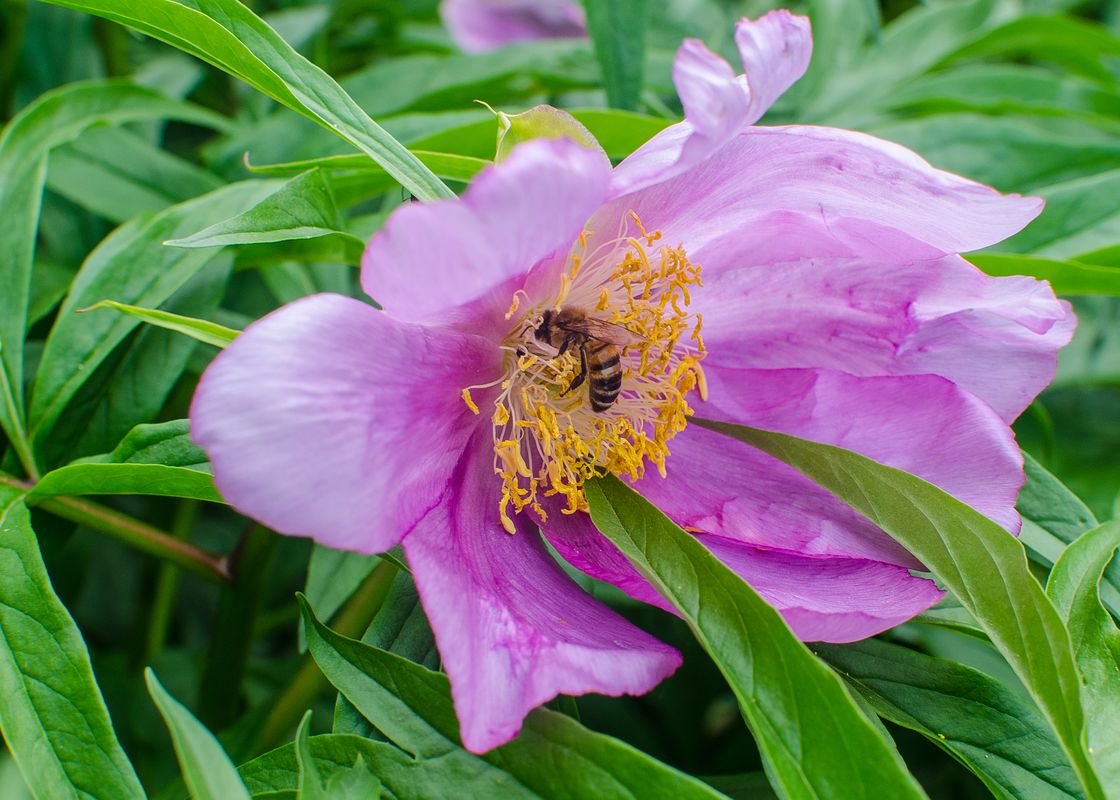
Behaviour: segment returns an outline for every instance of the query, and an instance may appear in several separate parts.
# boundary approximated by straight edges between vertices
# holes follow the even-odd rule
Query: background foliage
[[[1081,324],[1053,383],[1015,427],[1028,459],[1020,541],[923,482],[845,451],[744,428],[726,431],[792,464],[871,517],[921,557],[952,595],[940,606],[870,642],[805,648],[748,587],[620,483],[603,481],[588,492],[597,523],[682,612],[679,620],[584,579],[588,589],[685,654],[684,668],[644,698],[565,697],[530,715],[520,739],[481,757],[463,751],[438,655],[405,566],[397,559],[345,555],[274,535],[224,508],[183,419],[199,372],[250,320],[314,290],[358,295],[355,268],[364,242],[397,204],[458,191],[494,154],[495,118],[474,99],[511,113],[545,101],[571,110],[618,160],[680,115],[669,71],[682,36],[698,36],[730,57],[733,20],[767,10],[764,2],[603,0],[590,9],[591,40],[531,43],[477,56],[458,53],[439,24],[435,0],[50,0],[0,0],[0,492],[0,797],[444,797],[1120,797],[1120,566],[1110,565],[1119,534],[1120,474],[1120,3],[1059,0],[808,0],[816,48],[809,72],[763,121],[829,124],[867,131],[908,145],[937,165],[1009,191],[1045,196],[1047,209],[1025,232],[972,260],[989,273],[1044,277],[1075,305]]]

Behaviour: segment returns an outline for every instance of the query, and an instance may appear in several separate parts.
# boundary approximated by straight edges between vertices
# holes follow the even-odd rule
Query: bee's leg
[[[566,395],[584,383],[588,376],[589,372],[589,366],[587,362],[587,358],[585,348],[580,348],[580,373],[575,377],[561,396]]]
[[[558,352],[556,358],[562,357],[567,351],[570,346],[578,340],[577,334],[568,334],[564,339]]]

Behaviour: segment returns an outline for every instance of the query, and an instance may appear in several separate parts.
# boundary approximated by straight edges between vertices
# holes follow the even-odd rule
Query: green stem
[[[94,531],[108,535],[133,547],[220,583],[228,583],[231,579],[227,559],[204,551],[146,523],[94,502],[72,497],[54,497],[36,501],[30,504],[54,515],[74,522]],[[0,482],[30,488],[27,484],[0,478]]]
[[[6,413],[13,430],[5,431],[8,435],[10,443],[25,471],[32,481],[38,480],[39,475],[32,448],[23,427],[23,413],[21,408],[17,407],[18,399],[12,391],[6,368],[0,362],[0,395],[7,407]]]
[[[291,733],[306,710],[329,685],[311,656],[307,655],[293,680],[274,702],[271,710],[252,744],[250,754],[261,753],[282,743]],[[358,638],[365,632],[387,595],[398,568],[386,561],[382,561],[363,582],[331,622],[333,631],[349,638]]]
[[[221,730],[227,727],[239,716],[242,683],[249,656],[256,619],[261,607],[270,567],[278,542],[278,536],[254,523],[243,537],[233,557],[234,582],[221,588],[207,663],[201,679],[198,708],[199,717],[209,728]]]
[[[94,38],[102,55],[102,59],[107,77],[121,77],[130,74],[127,33],[123,27],[104,18],[96,17],[92,20]]]
[[[178,568],[170,564],[165,563],[160,565],[154,591],[141,660],[142,665],[150,665],[162,650],[166,641],[174,606],[175,597],[180,582],[181,572]],[[172,535],[182,542],[188,538],[198,516],[199,502],[191,499],[180,502],[172,527]]]

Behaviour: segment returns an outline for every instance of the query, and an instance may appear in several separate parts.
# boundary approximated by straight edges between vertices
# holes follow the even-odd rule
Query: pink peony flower
[[[465,51],[478,52],[496,49],[511,43],[550,38],[565,38],[582,37],[587,34],[583,7],[574,0],[444,0],[440,5],[440,14],[454,41]]]
[[[460,199],[400,207],[367,246],[361,285],[385,310],[346,297],[319,294],[286,306],[249,327],[206,371],[192,405],[192,434],[211,456],[216,483],[233,506],[283,533],[307,536],[334,548],[378,553],[402,542],[450,679],[465,746],[479,753],[514,738],[527,711],[560,693],[642,694],[678,668],[680,656],[581,591],[552,559],[540,534],[572,565],[656,606],[666,604],[588,520],[581,484],[600,469],[622,475],[758,590],[805,640],[844,642],[871,636],[925,610],[942,596],[931,581],[910,574],[922,565],[868,521],[774,458],[688,423],[690,414],[756,426],[845,447],[924,477],[1016,533],[1014,502],[1024,474],[1009,424],[1053,376],[1057,349],[1070,340],[1075,318],[1046,284],[1027,278],[988,278],[956,254],[1001,241],[1038,215],[1042,201],[998,192],[934,168],[902,147],[858,133],[821,127],[750,127],[807,66],[811,45],[807,19],[776,11],[736,27],[746,78],[695,41],[681,47],[674,76],[688,115],[612,170],[603,155],[565,140],[533,140],[478,176]]]

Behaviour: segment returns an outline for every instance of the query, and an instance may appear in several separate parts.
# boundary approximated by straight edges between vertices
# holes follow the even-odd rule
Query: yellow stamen
[[[519,318],[507,341],[507,371],[492,414],[494,433],[494,469],[503,483],[498,515],[505,531],[516,531],[511,515],[528,509],[544,521],[543,499],[563,497],[562,514],[586,510],[583,484],[606,471],[638,481],[649,463],[664,477],[671,439],[684,428],[693,412],[685,396],[694,390],[706,398],[706,384],[700,362],[705,354],[699,315],[688,312],[692,288],[701,285],[699,265],[692,264],[681,247],[657,246],[662,232],[645,230],[637,216],[630,214],[639,236],[624,237],[589,250],[590,236],[584,232],[552,299],[542,298]],[[590,406],[589,387],[594,381],[594,370],[581,387],[569,391],[574,380],[583,373],[579,342],[560,356],[550,343],[537,340],[535,332],[548,308],[558,312],[565,308],[581,310],[589,317],[627,329],[635,342],[618,348],[622,366],[622,390],[607,410],[596,412]],[[509,319],[521,308],[520,291],[511,302]],[[478,414],[468,390],[463,390],[463,401]]]
[[[480,414],[480,409],[475,403],[468,388],[464,388],[461,392],[462,399],[469,409],[476,415]]]

